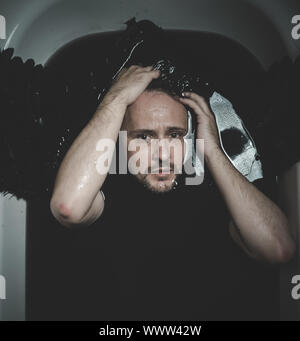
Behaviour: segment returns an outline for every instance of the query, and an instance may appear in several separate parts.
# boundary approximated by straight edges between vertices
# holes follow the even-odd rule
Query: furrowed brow
[[[167,132],[177,132],[186,133],[187,131],[187,129],[185,128],[173,126],[172,127],[168,127],[167,130]]]
[[[135,129],[137,130],[133,130],[129,132],[129,135],[146,134],[156,135],[154,134],[156,134],[154,130],[144,129]]]

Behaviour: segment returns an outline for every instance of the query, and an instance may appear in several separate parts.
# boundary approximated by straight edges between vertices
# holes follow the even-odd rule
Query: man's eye
[[[174,132],[170,134],[172,138],[177,138],[182,136],[182,134],[180,133]]]
[[[136,137],[138,138],[146,140],[149,136],[150,135],[144,134],[140,134]]]

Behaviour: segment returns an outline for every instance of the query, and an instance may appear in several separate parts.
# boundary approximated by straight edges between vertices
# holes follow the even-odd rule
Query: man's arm
[[[50,209],[55,218],[63,225],[68,227],[79,226],[86,226],[91,224],[100,217],[104,209],[104,200],[100,191],[108,172],[99,172],[96,166],[101,155],[108,152],[106,151],[97,150],[96,145],[105,138],[114,143],[117,141],[118,136],[127,107],[144,91],[153,78],[158,78],[160,74],[160,70],[153,70],[152,66],[142,67],[133,65],[127,69],[123,69],[118,76],[110,89],[103,99],[92,118],[74,141],[65,156],[61,164],[56,177],[55,184],[50,203]],[[107,158],[111,161],[114,150],[111,150]],[[106,169],[109,170],[110,163]]]
[[[181,99],[182,102],[187,104],[194,109],[197,116],[197,139],[204,139],[204,151],[200,150],[204,155],[204,159],[224,200],[231,215],[232,221],[229,225],[229,230],[233,238],[243,249],[248,255],[254,258],[272,263],[280,263],[285,262],[291,259],[295,252],[295,244],[287,218],[280,208],[270,199],[243,176],[232,164],[221,149],[214,116],[203,98],[195,93],[186,93],[186,98]]]
[[[63,225],[69,227],[76,225],[80,226],[89,225],[94,221],[99,218],[104,208],[104,200],[100,191],[99,191],[106,178],[107,174],[101,174],[97,171],[96,164],[98,159],[103,152],[95,150],[98,141],[103,138],[110,139],[116,142],[126,108],[120,101],[109,96],[107,96],[99,106],[92,118],[74,141],[64,158],[57,174],[54,188],[50,204],[51,211],[55,218]]]
[[[243,248],[246,253],[254,258],[266,261],[272,263],[281,263],[290,260],[295,251],[295,245],[287,218],[280,208],[270,199],[243,176],[231,163],[221,149],[218,146],[213,152],[206,156],[206,161],[214,179],[226,203],[232,218],[229,228],[234,240]]]
[[[274,192],[276,184],[275,180],[276,179],[272,178],[264,179],[266,178],[261,178],[252,182],[258,189],[266,195],[273,201],[277,204],[275,197],[277,194],[277,192]],[[260,260],[255,254],[251,253],[246,244],[238,228],[234,222],[231,217],[229,224],[229,231],[230,235],[237,244],[238,246],[242,248],[245,253],[250,257],[257,260]],[[295,237],[294,233],[293,236]]]

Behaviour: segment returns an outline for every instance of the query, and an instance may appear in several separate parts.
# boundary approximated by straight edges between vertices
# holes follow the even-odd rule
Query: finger
[[[132,70],[137,69],[141,67],[138,65],[133,65],[135,64],[132,65],[128,68]]]
[[[152,71],[153,70],[153,66],[148,66],[144,67],[145,71]]]
[[[203,110],[194,100],[186,98],[179,98],[179,100],[183,103],[187,104],[189,106],[193,109],[195,113],[201,116],[205,115],[205,112]]]
[[[184,92],[184,95],[188,97],[189,98],[193,99],[202,109],[204,111],[208,113],[210,112],[210,110],[204,98],[204,97],[201,96],[193,92]]]
[[[136,69],[138,69],[140,71],[144,71],[147,67],[142,65],[136,65]]]
[[[160,70],[156,69],[154,70],[153,71],[152,69],[151,74],[153,74],[153,77],[158,78],[159,77],[161,73]]]
[[[148,75],[152,78],[158,78],[160,75],[160,70],[151,70],[147,71],[146,69]]]
[[[140,71],[146,72],[144,71],[149,72],[150,72],[154,74],[155,75],[160,75],[160,70],[152,68],[154,67],[152,66],[148,66],[141,69],[143,70]]]
[[[141,73],[148,72],[146,73],[154,71],[152,66],[148,66],[144,67],[140,66],[140,68],[139,66],[137,70],[136,68],[136,72],[139,73]]]

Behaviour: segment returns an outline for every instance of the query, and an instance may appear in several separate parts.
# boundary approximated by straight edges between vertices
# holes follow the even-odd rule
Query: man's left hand
[[[196,115],[197,121],[197,132],[196,139],[204,139],[204,157],[208,157],[216,148],[221,148],[220,143],[219,136],[216,124],[215,118],[204,98],[193,92],[184,92],[183,95],[185,96],[180,98],[181,103],[185,104],[192,108]],[[199,144],[199,149],[201,153],[203,152],[201,147]]]

